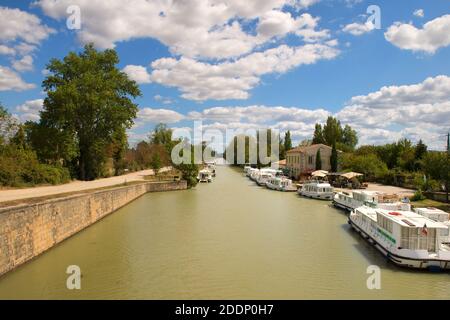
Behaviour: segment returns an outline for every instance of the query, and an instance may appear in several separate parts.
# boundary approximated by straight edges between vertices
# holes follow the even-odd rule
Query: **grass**
[[[411,202],[411,204],[415,207],[421,208],[426,207],[433,207],[450,213],[450,204],[437,201],[429,199],[425,199],[425,200]]]

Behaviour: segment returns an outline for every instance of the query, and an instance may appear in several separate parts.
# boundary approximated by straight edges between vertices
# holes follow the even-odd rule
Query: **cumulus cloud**
[[[44,100],[42,99],[37,99],[33,100],[29,100],[23,103],[23,104],[16,107],[16,111],[18,112],[18,117],[20,121],[24,122],[29,120],[32,121],[38,121],[40,117],[40,112],[42,109]]]
[[[150,75],[145,67],[136,65],[127,65],[122,71],[126,73],[130,79],[135,81],[139,84],[144,84],[149,83],[151,82],[150,77]]]
[[[152,69],[151,76],[151,81],[167,86],[176,87],[181,90],[183,98],[191,100],[201,101],[209,99],[221,100],[232,99],[247,99],[249,95],[248,91],[255,87],[259,83],[261,75],[272,73],[283,73],[301,65],[315,63],[320,60],[332,59],[339,54],[339,50],[329,45],[323,44],[309,44],[299,47],[291,47],[284,45],[261,52],[256,52],[234,61],[215,64],[197,61],[192,59],[183,57],[179,59],[171,58],[158,59],[151,64]]]
[[[113,48],[117,42],[138,38],[153,38],[157,39],[169,47],[172,53],[193,58],[204,58],[221,59],[235,57],[250,53],[254,48],[268,41],[271,37],[284,35],[291,32],[295,32],[297,27],[306,28],[302,23],[302,18],[293,19],[289,13],[281,11],[287,6],[299,9],[307,7],[317,2],[317,0],[250,0],[246,1],[236,0],[157,1],[132,0],[124,10],[122,1],[116,0],[107,1],[75,0],[41,0],[36,3],[50,17],[61,20],[66,18],[66,8],[70,5],[79,5],[83,14],[83,27],[79,33],[79,37],[82,42],[94,42],[99,48]],[[243,30],[242,21],[256,21],[259,32],[247,32]]]
[[[375,28],[374,24],[370,21],[365,22],[367,23],[353,23],[346,25],[343,29],[344,32],[349,33],[355,36],[359,36],[364,34],[370,32],[375,29]]]
[[[9,90],[22,91],[30,89],[35,88],[34,84],[27,83],[20,77],[21,76],[9,68],[4,66],[0,66],[0,91],[7,91]]]
[[[397,22],[390,26],[385,34],[386,40],[398,47],[405,50],[409,50],[417,52],[425,52],[433,55],[439,48],[450,46],[450,15],[444,15],[428,22],[424,24],[422,28],[418,28],[411,24],[408,24]]]
[[[179,122],[186,117],[175,111],[167,109],[144,108],[139,110],[135,124],[135,128],[149,123],[153,124],[164,123],[170,124]]]
[[[18,60],[14,60],[12,63],[12,67],[16,70],[20,72],[33,70],[33,60],[32,56],[28,55],[27,55]]]
[[[442,75],[433,78],[429,78],[418,84],[398,86],[391,86],[383,87],[378,91],[362,96],[355,96],[349,102],[336,116],[344,122],[348,123],[357,128],[363,138],[361,143],[376,143],[396,140],[400,137],[407,137],[415,140],[418,135],[413,132],[420,132],[419,136],[433,147],[439,148],[439,141],[433,138],[446,132],[450,126],[450,77]]]

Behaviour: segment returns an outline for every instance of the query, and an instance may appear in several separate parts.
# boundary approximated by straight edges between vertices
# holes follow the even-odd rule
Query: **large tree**
[[[84,51],[80,53],[71,52],[62,60],[52,59],[46,67],[50,72],[43,84],[44,90],[47,94],[39,125],[46,129],[59,133],[64,132],[65,143],[75,143],[77,147],[77,169],[80,180],[90,180],[101,176],[108,150],[115,143],[115,151],[124,150],[116,144],[122,141],[124,130],[132,126],[138,107],[132,102],[131,98],[135,98],[141,94],[137,84],[128,78],[126,74],[120,71],[116,66],[119,62],[118,54],[113,50],[97,51],[92,44],[85,46]],[[53,138],[58,139],[58,134]]]

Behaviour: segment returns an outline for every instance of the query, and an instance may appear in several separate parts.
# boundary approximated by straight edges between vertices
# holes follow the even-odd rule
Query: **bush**
[[[17,187],[31,186],[38,184],[59,184],[68,182],[70,179],[70,173],[68,169],[63,167],[39,163],[35,152],[31,150],[18,147],[14,145],[10,145],[1,147],[0,154],[0,185],[4,186]]]
[[[417,190],[411,199],[411,201],[421,201],[426,199],[426,198],[423,193],[421,189],[420,189],[418,190]]]

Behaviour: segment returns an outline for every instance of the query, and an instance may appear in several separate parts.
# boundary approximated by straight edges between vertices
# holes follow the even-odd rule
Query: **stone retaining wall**
[[[48,200],[41,203],[22,205],[0,209],[0,276],[42,253],[71,236],[146,193],[187,189],[186,181],[173,182],[144,183],[66,197]]]

